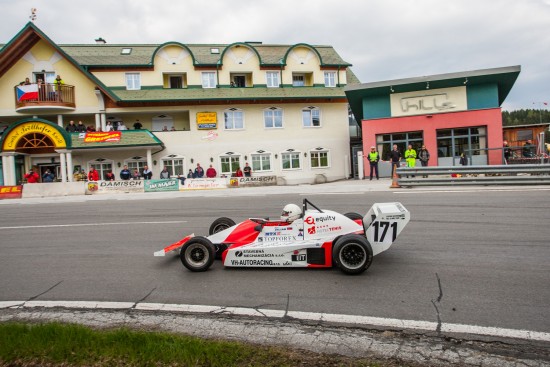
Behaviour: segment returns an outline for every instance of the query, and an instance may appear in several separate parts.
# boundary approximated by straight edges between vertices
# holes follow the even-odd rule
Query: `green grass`
[[[290,351],[283,348],[260,347],[236,342],[207,340],[186,336],[158,332],[138,331],[125,328],[120,329],[98,330],[79,325],[55,323],[36,324],[14,323],[0,323],[0,366],[29,366],[48,365],[79,366],[221,366],[225,367],[268,366],[379,366],[365,360],[356,360],[343,357],[329,356],[300,351]]]

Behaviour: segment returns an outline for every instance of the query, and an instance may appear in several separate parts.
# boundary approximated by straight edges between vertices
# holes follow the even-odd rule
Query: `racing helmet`
[[[287,204],[283,209],[281,216],[281,221],[286,221],[290,223],[297,219],[301,217],[302,213],[302,212],[299,206],[295,204]]]

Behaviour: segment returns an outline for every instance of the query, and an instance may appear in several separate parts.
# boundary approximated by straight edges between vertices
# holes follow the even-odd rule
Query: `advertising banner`
[[[227,188],[227,179],[223,178],[198,178],[196,179],[186,179],[183,185],[180,184],[180,190],[195,190],[216,189],[223,189]]]
[[[110,142],[116,142],[120,141],[121,137],[121,132],[119,131],[112,131],[108,132],[89,132],[85,134],[83,142],[87,143]]]
[[[144,192],[144,180],[129,180],[127,181],[91,181],[87,183],[86,194],[102,194],[113,193]]]
[[[144,188],[145,192],[154,192],[175,191],[179,190],[179,179],[163,179],[161,180],[148,180],[144,181]]]
[[[235,187],[256,186],[268,186],[277,185],[277,176],[256,176],[254,177],[234,177],[230,178],[230,187]]]
[[[22,184],[17,186],[0,186],[0,200],[4,199],[8,199],[21,198],[22,196],[22,192],[23,188]]]

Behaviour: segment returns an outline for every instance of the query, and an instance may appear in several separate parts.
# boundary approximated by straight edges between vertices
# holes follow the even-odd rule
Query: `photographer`
[[[27,181],[27,183],[38,183],[40,178],[38,174],[38,173],[31,169],[28,173],[24,175],[24,177]]]

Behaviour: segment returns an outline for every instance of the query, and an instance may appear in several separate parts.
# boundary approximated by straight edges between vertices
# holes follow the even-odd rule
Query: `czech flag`
[[[17,86],[17,100],[20,101],[38,99],[38,85],[36,84],[31,84],[29,85],[25,85]]]

